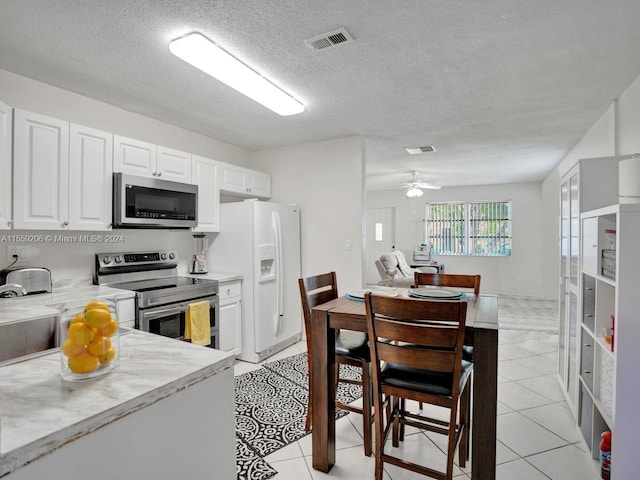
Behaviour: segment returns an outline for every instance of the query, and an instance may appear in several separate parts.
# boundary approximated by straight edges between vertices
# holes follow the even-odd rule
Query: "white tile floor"
[[[596,465],[587,453],[574,419],[565,401],[556,377],[557,334],[504,330],[500,334],[497,438],[497,480],[598,480]],[[277,470],[276,480],[354,479],[374,477],[374,460],[364,456],[360,415],[350,413],[336,423],[336,464],[328,475],[311,468],[311,439],[310,435],[266,457],[266,461]],[[444,463],[443,437],[433,434],[427,435],[416,430],[408,430],[402,449],[403,455],[435,458]],[[425,477],[391,466],[385,466],[385,480],[407,480]],[[300,342],[269,359],[269,361],[306,351],[306,343]],[[261,366],[238,361],[234,370],[237,375]],[[470,464],[463,470],[457,469],[454,479],[470,479]]]

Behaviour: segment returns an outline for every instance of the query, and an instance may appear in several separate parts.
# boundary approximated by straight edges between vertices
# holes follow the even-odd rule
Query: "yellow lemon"
[[[100,308],[104,309],[109,310],[109,306],[104,302],[100,301],[94,301],[87,303],[85,306],[85,311],[87,311],[93,308]]]
[[[100,364],[106,364],[110,362],[115,358],[116,352],[115,348],[112,347],[104,353],[98,357]]]
[[[106,326],[100,330],[99,331],[100,334],[106,337],[109,337],[116,333],[118,329],[118,323],[117,321],[112,319],[112,321]]]
[[[67,340],[69,340],[73,343],[79,345],[86,345],[90,343],[94,339],[96,331],[82,323],[75,323],[69,326],[67,333]]]
[[[79,345],[73,342],[67,338],[63,343],[61,347],[62,352],[68,357],[75,356],[79,355],[85,351],[85,347],[83,345]]]
[[[112,320],[110,312],[106,310],[99,308],[93,308],[85,312],[84,316],[86,325],[93,328],[103,328],[107,326]]]
[[[88,346],[88,351],[91,355],[98,356],[102,355],[106,352],[111,348],[111,340],[107,337],[100,335],[96,335],[94,339]]]
[[[71,321],[69,324],[70,325],[77,323],[83,323],[84,321],[84,314],[81,313],[81,314],[76,315]]]
[[[99,363],[98,358],[86,352],[79,355],[70,357],[68,359],[68,365],[70,370],[75,373],[88,373],[94,370],[98,367]]]

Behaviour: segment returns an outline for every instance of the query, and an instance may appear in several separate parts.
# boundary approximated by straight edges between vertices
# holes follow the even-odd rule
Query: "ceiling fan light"
[[[415,186],[409,188],[406,193],[406,196],[410,198],[414,198],[419,197],[423,195],[423,191],[419,188]]]
[[[304,111],[304,105],[243,63],[199,33],[194,32],[170,42],[169,49],[172,54],[234,89],[282,116],[294,115]]]

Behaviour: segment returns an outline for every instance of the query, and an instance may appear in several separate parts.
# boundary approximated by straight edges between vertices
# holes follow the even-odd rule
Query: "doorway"
[[[374,208],[367,208],[367,235],[366,254],[367,262],[365,271],[366,273],[366,284],[377,284],[380,280],[380,276],[374,262],[384,253],[393,250],[395,245],[395,207],[376,207]]]

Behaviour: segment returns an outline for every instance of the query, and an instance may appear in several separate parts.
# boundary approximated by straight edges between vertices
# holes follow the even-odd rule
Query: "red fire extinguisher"
[[[601,478],[604,480],[610,480],[611,472],[611,438],[612,434],[611,431],[606,431],[601,434],[600,453],[600,460]]]

